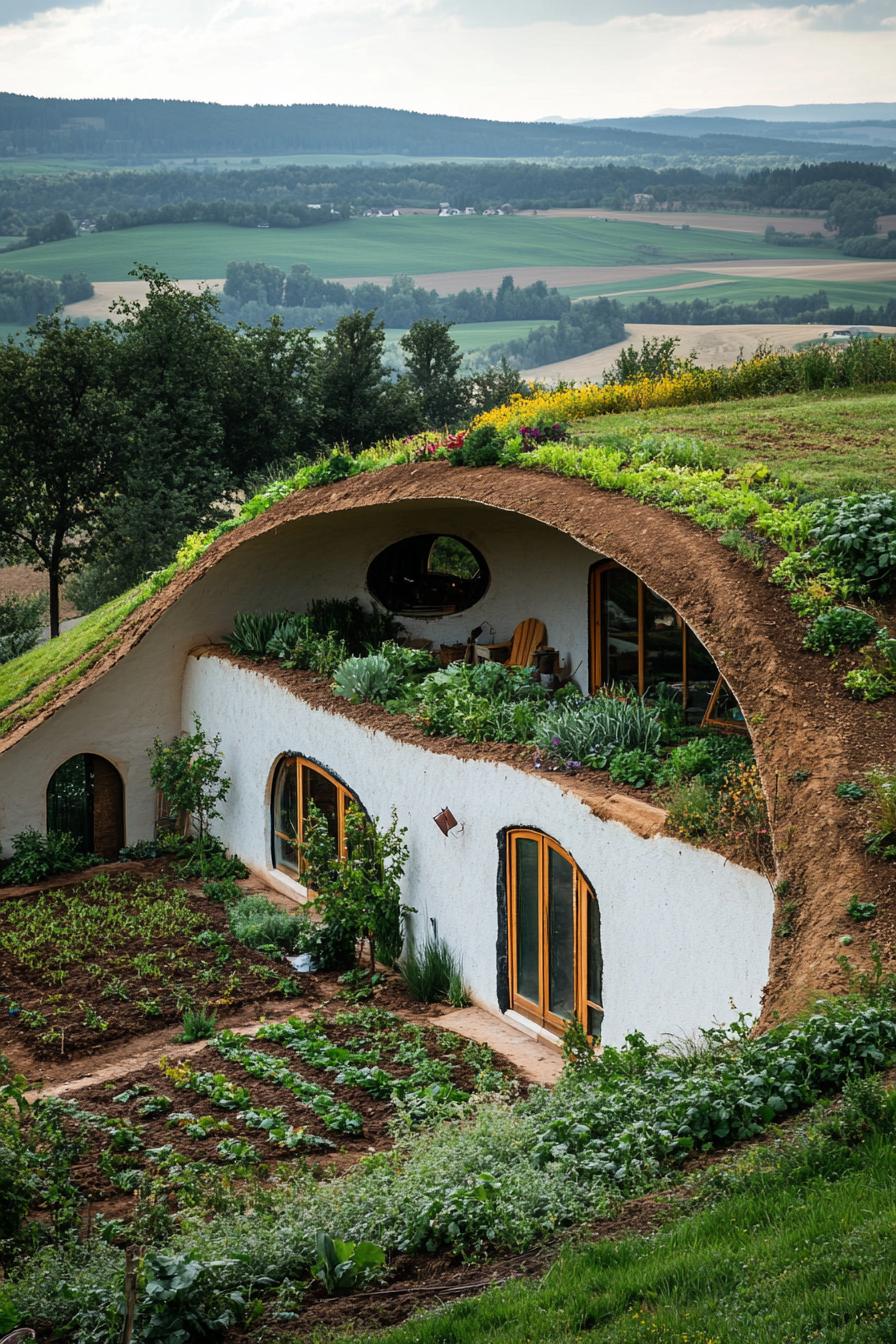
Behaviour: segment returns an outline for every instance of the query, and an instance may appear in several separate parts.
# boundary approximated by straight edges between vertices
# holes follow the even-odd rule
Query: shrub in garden
[[[481,467],[494,465],[498,463],[503,445],[502,436],[492,424],[483,424],[468,431],[460,444],[448,450],[447,456],[450,463],[455,466]]]
[[[245,895],[228,909],[228,923],[235,938],[244,945],[263,952],[291,954],[304,950],[304,938],[308,921],[305,917],[291,914],[273,905],[267,897],[260,895]]]
[[[804,648],[832,656],[843,648],[857,648],[864,644],[875,634],[877,623],[870,613],[852,607],[834,606],[820,613],[811,623],[804,639]]]
[[[434,735],[458,735],[472,742],[493,741],[533,742],[538,719],[549,699],[547,692],[528,670],[509,668],[495,661],[471,665],[457,662],[426,677],[419,689],[419,705],[416,713],[425,730]]]
[[[70,833],[50,831],[44,834],[33,828],[29,828],[12,838],[13,857],[0,869],[0,885],[30,885],[60,873],[76,872],[104,861],[100,856],[81,852],[75,839]]]
[[[47,619],[48,601],[44,595],[23,596],[11,595],[0,597],[0,664],[16,657],[34,647],[37,643]]]
[[[149,752],[151,780],[176,816],[189,815],[196,828],[196,856],[198,861],[199,875],[221,877],[233,875],[227,872],[207,872],[206,863],[210,821],[221,815],[219,804],[225,800],[232,781],[222,773],[223,761],[219,752],[220,736],[210,740],[204,732],[198,715],[193,715],[194,730],[192,734],[183,733],[167,744],[156,738]]]
[[[656,711],[637,696],[621,696],[599,692],[593,696],[555,702],[539,721],[535,737],[536,745],[553,758],[563,761],[574,761],[603,768],[616,752],[638,750],[654,756],[660,744],[662,732],[660,719]]]
[[[387,641],[374,653],[348,659],[337,668],[333,684],[334,693],[355,703],[370,701],[381,704],[402,696],[409,686],[434,667],[433,661],[428,652],[404,647]]]
[[[313,632],[321,637],[330,635],[344,644],[349,655],[359,655],[397,637],[405,629],[392,615],[376,605],[366,608],[355,596],[347,599],[330,598],[313,600],[308,607],[307,615]]]
[[[692,778],[676,782],[672,787],[666,804],[667,812],[667,825],[669,830],[687,839],[699,839],[706,838],[713,834],[716,826],[716,798],[705,779],[698,775]]]
[[[212,1037],[216,1031],[217,1021],[215,1014],[207,1009],[194,1008],[186,1009],[183,1018],[182,1030],[177,1039],[180,1043],[192,1043]]]
[[[704,736],[694,737],[672,749],[662,764],[659,782],[674,785],[690,779],[699,778],[713,788],[719,788],[730,764],[739,761],[748,762],[752,760],[752,748],[749,739],[740,735],[711,733]]]
[[[390,826],[382,830],[356,805],[348,806],[345,816],[345,854],[339,852],[322,813],[312,803],[308,810],[301,849],[304,881],[315,894],[315,905],[325,922],[358,947],[364,939],[368,944],[371,972],[378,953],[385,962],[394,964],[401,955],[404,940],[403,921],[410,909],[401,902],[401,882],[408,858],[408,850],[405,840],[406,828],[399,828],[394,808]]]

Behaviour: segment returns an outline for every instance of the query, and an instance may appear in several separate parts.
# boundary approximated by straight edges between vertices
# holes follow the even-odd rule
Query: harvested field
[[[808,216],[774,214],[680,211],[673,212],[608,210],[601,207],[543,209],[518,212],[550,218],[584,217],[623,222],[651,223],[678,228],[685,226],[743,233],[754,233],[762,235],[768,226],[772,225],[780,232],[788,232],[808,236],[816,232],[826,234],[824,215]]]
[[[624,347],[632,344],[639,345],[642,339],[669,336],[679,339],[682,355],[695,350],[700,365],[732,365],[740,354],[750,358],[762,342],[791,350],[803,342],[819,338],[831,330],[831,323],[826,326],[798,324],[690,325],[629,323],[625,340],[573,358],[525,370],[525,376],[547,384],[567,380],[578,382],[601,381]],[[875,327],[875,331],[896,336],[896,327]]]
[[[94,295],[87,299],[68,305],[65,310],[67,316],[101,319],[110,315],[111,305],[119,297],[132,302],[145,300],[148,290],[147,282],[138,280],[94,281]],[[224,278],[207,280],[195,279],[184,279],[177,282],[180,288],[191,294],[197,294],[207,289],[217,292],[223,288]]]

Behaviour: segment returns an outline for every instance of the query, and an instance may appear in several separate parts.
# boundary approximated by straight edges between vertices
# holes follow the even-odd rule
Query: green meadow
[[[710,302],[754,303],[768,297],[801,297],[824,290],[832,306],[846,304],[879,306],[896,297],[896,284],[892,281],[826,281],[822,278],[807,280],[784,277],[779,278],[727,277],[706,272],[665,272],[653,285],[648,278],[615,283],[585,284],[563,288],[562,292],[575,300],[600,296],[612,296],[624,307],[640,302],[653,295],[665,302],[672,303],[700,299]]]
[[[332,277],[469,270],[495,267],[598,266],[733,260],[768,259],[770,249],[756,236],[713,230],[674,230],[662,225],[594,220],[586,218],[401,216],[350,221],[298,230],[242,229],[220,224],[159,225],[81,236],[1,256],[0,265],[58,279],[66,271],[83,271],[93,280],[125,280],[137,261],[153,265],[178,278],[215,278],[224,275],[227,263],[236,259],[266,262],[284,268],[304,262],[317,274]],[[817,249],[805,248],[805,255],[817,258]],[[798,260],[803,249],[793,248],[791,256]]]

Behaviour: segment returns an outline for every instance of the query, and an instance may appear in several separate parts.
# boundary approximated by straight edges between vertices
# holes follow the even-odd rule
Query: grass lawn
[[[725,466],[758,460],[767,464],[777,475],[796,481],[817,494],[839,494],[850,490],[896,489],[896,388],[889,392],[844,390],[822,394],[802,394],[608,415],[578,422],[574,427],[575,438],[582,442],[600,442],[640,432],[673,432],[696,437],[718,446]]]
[[[896,1336],[893,1266],[896,1253],[896,1146],[884,1138],[872,1138],[854,1153],[852,1168],[840,1176],[755,1184],[701,1212],[678,1219],[657,1234],[600,1242],[564,1252],[540,1283],[516,1282],[375,1337],[380,1344],[568,1344],[587,1339],[599,1344],[817,1344],[889,1344]],[[374,1337],[355,1335],[354,1344]]]
[[[224,275],[228,261],[239,259],[261,261],[287,268],[302,261],[322,276],[411,273],[507,266],[584,266],[768,258],[770,249],[756,236],[697,229],[680,232],[661,225],[597,221],[586,218],[405,216],[397,218],[361,219],[298,230],[244,229],[215,224],[158,225],[82,236],[8,254],[3,260],[6,267],[58,279],[66,271],[83,271],[93,280],[124,280],[137,261],[151,264],[178,278],[216,278]],[[817,250],[794,248],[794,259]]]

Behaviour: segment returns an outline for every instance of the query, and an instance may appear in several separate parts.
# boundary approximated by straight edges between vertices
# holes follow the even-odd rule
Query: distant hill
[[[707,141],[715,136],[736,137],[752,144],[773,142],[777,147],[786,142],[799,144],[804,150],[826,148],[835,143],[841,148],[865,146],[896,147],[896,105],[892,105],[894,109],[890,120],[880,118],[861,121],[842,120],[829,122],[789,121],[741,117],[729,111],[717,115],[699,112],[688,114],[659,114],[647,117],[594,119],[576,124],[597,128],[603,127]]]
[[[867,103],[827,103],[787,105],[750,105],[703,109],[688,114],[703,117],[731,117],[739,119],[756,119],[778,122],[811,122],[818,123],[875,120],[896,120],[896,102],[871,102]]]
[[[394,109],[337,105],[237,106],[171,100],[131,99],[57,99],[2,93],[0,97],[0,155],[61,154],[122,159],[200,156],[314,154],[366,155],[383,154],[423,157],[616,158],[660,161],[679,155],[741,156],[776,155],[812,159],[844,158],[873,159],[896,157],[896,152],[834,140],[814,142],[763,132],[739,118],[729,118],[719,126],[694,126],[690,117],[631,119],[584,124],[492,121],[418,113]]]

